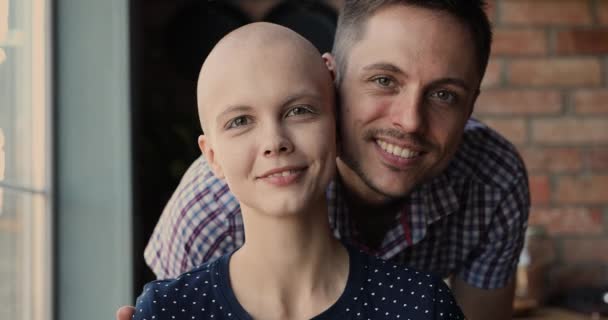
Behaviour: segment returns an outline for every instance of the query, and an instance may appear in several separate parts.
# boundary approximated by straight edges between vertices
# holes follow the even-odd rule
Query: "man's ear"
[[[335,60],[331,53],[324,53],[322,56],[326,66],[330,72],[333,81],[335,81],[336,75],[336,65]]]
[[[215,157],[214,150],[211,145],[210,141],[209,141],[207,136],[203,134],[198,137],[198,144],[200,149],[202,153],[206,159],[216,177],[220,179],[224,179],[223,171],[216,158]]]

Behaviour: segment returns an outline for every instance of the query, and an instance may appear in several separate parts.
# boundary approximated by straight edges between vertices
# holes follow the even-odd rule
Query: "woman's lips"
[[[286,186],[296,182],[303,174],[308,167],[284,167],[270,170],[263,174],[258,179],[276,186]]]

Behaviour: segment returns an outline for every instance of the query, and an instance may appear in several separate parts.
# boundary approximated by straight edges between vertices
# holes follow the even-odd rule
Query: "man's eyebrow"
[[[243,105],[235,105],[237,106],[232,106],[228,108],[222,112],[216,117],[216,121],[219,121],[219,119],[227,114],[235,112],[238,112],[249,111],[253,109],[249,106]]]
[[[404,72],[399,68],[393,64],[389,63],[381,62],[377,63],[376,63],[363,67],[363,70],[367,71],[370,70],[381,70],[396,73],[404,74]]]
[[[459,78],[444,78],[432,82],[431,85],[432,86],[450,85],[454,85],[460,87],[467,92],[470,92],[471,90],[470,88],[464,80]]]
[[[463,79],[457,78],[452,78],[448,77],[434,81],[430,84],[433,86],[446,85],[454,85],[460,87],[467,92],[471,91],[470,87],[467,84]],[[376,63],[363,67],[363,70],[382,70],[395,73],[406,74],[400,68],[391,63],[379,62],[381,63]]]

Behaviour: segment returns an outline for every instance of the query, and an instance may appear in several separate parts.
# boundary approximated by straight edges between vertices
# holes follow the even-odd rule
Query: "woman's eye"
[[[250,124],[251,123],[251,119],[248,117],[244,116],[240,116],[235,118],[230,121],[229,122],[226,127],[227,129],[236,128],[246,125]]]
[[[385,76],[380,76],[373,79],[374,82],[383,87],[389,87],[393,84],[393,80],[389,77]]]
[[[295,107],[294,107],[287,112],[286,117],[294,116],[304,114],[314,113],[312,109],[306,106],[297,106]]]
[[[431,96],[433,98],[449,104],[452,104],[456,102],[457,96],[452,92],[445,90],[440,90],[432,93]]]

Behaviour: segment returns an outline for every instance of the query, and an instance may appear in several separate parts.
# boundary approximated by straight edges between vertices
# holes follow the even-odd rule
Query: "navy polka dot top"
[[[364,320],[387,319],[413,320],[424,319],[465,319],[464,315],[456,303],[450,290],[441,279],[433,275],[371,257],[351,247],[347,247],[350,259],[349,274],[345,290],[335,304],[312,319],[360,319]],[[238,302],[231,288],[228,270],[230,254],[190,271],[173,280],[159,280],[146,284],[142,294],[138,297],[134,319],[141,320],[180,319],[188,320],[205,319],[237,319],[241,320],[252,319]]]

